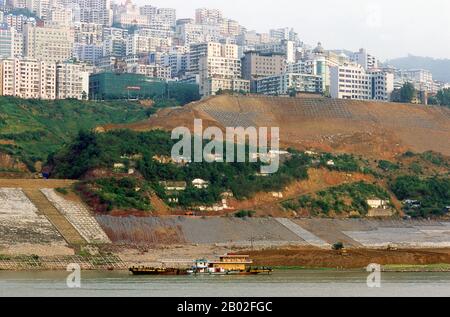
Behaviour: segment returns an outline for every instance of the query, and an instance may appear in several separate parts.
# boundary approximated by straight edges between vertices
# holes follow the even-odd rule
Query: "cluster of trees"
[[[361,215],[366,215],[369,209],[367,202],[367,200],[372,198],[389,199],[388,193],[382,188],[377,185],[361,182],[356,182],[358,183],[345,184],[322,191],[318,192],[314,196],[310,195],[301,196],[298,200],[289,201],[284,204],[285,208],[294,210],[307,209],[314,215],[328,215],[332,212],[339,214],[357,212]]]
[[[123,178],[119,179],[109,178],[79,182],[74,189],[82,196],[84,200],[98,212],[107,212],[116,209],[122,209],[144,211],[150,211],[152,208],[149,198],[149,188],[147,184],[134,178]]]
[[[116,163],[122,163],[126,168],[132,164],[139,172],[153,187],[156,193],[162,198],[167,198],[166,194],[159,184],[162,181],[185,181],[188,185],[187,189],[179,193],[179,204],[186,207],[201,204],[211,205],[219,201],[223,192],[231,191],[237,199],[247,198],[261,191],[266,192],[280,190],[293,181],[308,178],[307,169],[311,160],[305,155],[296,155],[282,164],[277,173],[264,177],[258,175],[261,167],[261,162],[230,163],[224,162],[209,163],[205,162],[182,165],[168,162],[162,163],[154,159],[155,156],[170,157],[172,147],[176,141],[172,140],[169,133],[163,131],[137,132],[126,130],[117,130],[104,133],[80,132],[73,142],[66,146],[59,152],[50,156],[48,162],[52,177],[78,179],[94,168],[110,168]],[[198,178],[203,179],[209,182],[209,187],[202,189],[193,188],[191,181]],[[139,157],[133,161],[132,157]]]
[[[405,205],[405,211],[412,216],[423,217],[427,217],[435,215],[442,215],[446,212],[445,208],[450,205],[450,178],[439,178],[435,177],[429,178],[421,178],[417,176],[401,176],[390,183],[390,187],[399,200],[414,200],[418,201],[420,206],[416,205],[413,207]]]
[[[406,82],[400,89],[394,90],[391,98],[393,102],[407,103],[411,103],[418,98],[419,92],[417,91],[412,83]],[[448,106],[450,107],[450,88],[445,88],[441,90],[435,95],[429,96],[427,100],[429,105],[433,105]]]
[[[412,83],[407,82],[399,89],[394,90],[394,91],[391,98],[393,102],[406,103],[411,103],[414,99],[418,98],[417,97],[418,92],[417,91]]]
[[[428,104],[433,105],[437,105],[446,106],[450,107],[450,88],[446,88],[441,90],[435,95],[437,96],[430,96],[428,99]]]

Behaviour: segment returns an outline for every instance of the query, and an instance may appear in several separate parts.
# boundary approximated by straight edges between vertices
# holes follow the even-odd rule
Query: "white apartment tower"
[[[56,66],[56,92],[57,90],[56,99],[72,99],[85,100],[88,98],[89,88],[89,73],[82,64],[78,64],[66,62],[62,63],[58,63]]]
[[[330,67],[331,80],[331,86],[330,90],[332,98],[362,100],[368,100],[389,101],[393,90],[394,90],[394,74],[378,69],[372,69],[366,72],[361,65],[352,63],[346,63],[339,66]]]
[[[200,9],[196,9],[195,18],[195,19],[196,24],[219,24],[223,18],[222,12],[220,10],[214,9],[202,8],[198,8]]]
[[[24,52],[26,57],[38,59],[48,62],[57,62],[64,61],[72,57],[74,41],[74,35],[72,29],[65,27],[43,27],[30,25],[26,24],[24,31]]]
[[[200,94],[204,96],[214,95],[220,90],[224,90],[243,91],[248,92],[250,89],[250,81],[241,79],[241,62],[238,56],[238,46],[233,44],[224,44],[211,42],[201,44],[191,45],[190,58],[190,74],[198,74],[199,78]]]
[[[367,51],[363,48],[361,48],[358,52],[352,53],[349,60],[360,65],[367,71],[367,70],[378,67],[378,63],[376,57],[373,56],[367,53]]]
[[[1,80],[0,95],[13,96],[26,99],[41,99],[52,100],[56,98],[56,64],[32,59],[24,59],[15,58],[0,60],[0,74]]]

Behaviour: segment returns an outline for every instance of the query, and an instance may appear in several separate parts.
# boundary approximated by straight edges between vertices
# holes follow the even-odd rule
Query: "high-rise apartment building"
[[[0,75],[1,79],[0,95],[11,96],[27,99],[43,99],[52,100],[56,98],[56,64],[32,59],[13,58],[11,59],[4,59],[0,61],[1,69]]]
[[[200,9],[196,9],[195,16],[195,22],[198,24],[220,24],[223,17],[221,10],[204,8],[198,8]]]
[[[49,62],[57,62],[64,61],[71,58],[73,53],[74,39],[74,33],[70,28],[64,27],[35,26],[26,24],[24,31],[24,53],[26,57],[33,58]]]
[[[56,99],[75,99],[84,100],[88,99],[89,87],[89,79],[90,73],[83,64],[79,64],[66,62],[56,64]]]
[[[10,58],[23,56],[23,35],[17,31],[13,28],[11,28],[4,26],[6,27],[0,27],[0,58]]]
[[[210,42],[201,44],[191,45],[190,52],[190,61],[189,74],[199,74],[200,94],[204,96],[214,95],[220,90],[224,90],[243,91],[248,92],[250,89],[250,81],[241,78],[241,62],[238,56],[238,46],[233,44],[225,44]]]

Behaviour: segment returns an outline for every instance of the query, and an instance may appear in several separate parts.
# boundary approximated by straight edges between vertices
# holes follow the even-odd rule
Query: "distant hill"
[[[446,82],[450,82],[450,59],[436,59],[429,57],[423,57],[410,55],[407,57],[398,58],[386,61],[385,63],[401,69],[426,69],[431,71],[435,80]]]

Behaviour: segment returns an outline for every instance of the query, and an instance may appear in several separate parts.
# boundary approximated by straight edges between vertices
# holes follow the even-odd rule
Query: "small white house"
[[[281,198],[279,199],[283,198],[283,193],[281,192],[272,192],[271,195],[272,193],[272,197],[277,198]]]
[[[208,188],[209,184],[209,182],[202,179],[194,179],[192,182],[192,184],[195,188],[200,189],[204,189]]]
[[[335,166],[335,164],[334,160],[328,160],[326,164],[328,165],[326,166]]]
[[[389,201],[378,199],[371,199],[367,200],[367,203],[371,209],[388,209],[389,207]]]

